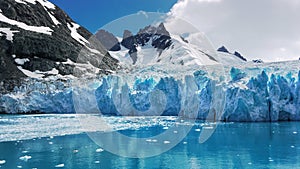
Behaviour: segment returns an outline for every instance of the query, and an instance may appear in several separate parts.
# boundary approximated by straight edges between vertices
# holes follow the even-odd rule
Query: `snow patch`
[[[26,2],[22,0],[15,0],[15,2],[19,3],[26,4]]]
[[[84,72],[90,72],[94,73],[94,75],[98,73],[99,73],[100,69],[94,66],[89,62],[85,63],[75,63],[69,59],[68,58],[66,62],[62,62],[62,64],[71,65],[76,67],[73,69],[77,69]]]
[[[44,75],[29,71],[29,70],[24,69],[20,66],[17,66],[17,68],[21,71],[27,76],[31,78],[40,78],[44,77]]]
[[[56,19],[57,18],[53,15],[48,11],[48,14],[52,20],[55,25],[57,25],[62,24]]]
[[[12,42],[13,40],[14,33],[20,32],[18,31],[13,31],[9,28],[0,28],[0,36],[6,36],[6,38],[7,40]]]
[[[71,32],[71,35],[73,39],[74,39],[83,45],[88,44],[90,43],[76,31],[78,30],[76,29],[80,28],[80,25],[76,24],[77,23],[72,23],[72,25],[68,23],[68,27]]]
[[[97,54],[101,54],[98,50],[94,49],[92,49],[86,46],[87,49],[91,52]]]
[[[38,27],[40,26],[30,26],[22,22],[19,22],[8,18],[1,13],[3,12],[0,12],[0,21],[11,25],[15,25],[22,29],[34,32],[46,34],[48,35],[52,35],[53,30],[51,28],[42,26]]]
[[[25,63],[31,61],[27,58],[21,59],[20,58],[16,58],[15,61],[18,65],[24,65]]]
[[[14,0],[18,3],[22,3],[25,4],[29,3],[33,4],[37,4],[37,2],[41,4],[43,6],[48,8],[49,9],[55,9],[55,5],[50,2],[46,0]]]
[[[217,54],[216,58],[218,61],[219,62],[225,65],[241,65],[245,64],[245,62],[234,55],[228,53],[222,52],[217,52]]]
[[[59,73],[60,72],[56,69],[54,68],[50,71],[44,72],[37,70],[36,69],[35,73],[42,74],[54,75],[58,75]]]
[[[59,74],[59,71],[56,69],[54,68],[50,71],[46,73],[51,74],[55,75]]]
[[[74,65],[75,63],[71,60],[68,58],[66,62],[61,62],[64,64],[70,65]]]
[[[44,72],[37,70],[33,72],[22,68],[21,66],[16,67],[21,71],[27,76],[31,78],[38,78],[36,79],[42,78],[46,75],[58,75],[59,73],[59,71],[58,70],[54,68],[50,71]]]

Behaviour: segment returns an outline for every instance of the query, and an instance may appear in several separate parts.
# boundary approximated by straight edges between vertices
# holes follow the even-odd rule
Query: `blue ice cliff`
[[[108,115],[145,115],[149,116],[154,115],[175,116],[180,115],[188,118],[195,117],[199,119],[206,119],[210,111],[215,108],[213,104],[213,99],[220,99],[220,104],[224,104],[220,108],[216,110],[222,121],[291,121],[300,120],[300,72],[297,68],[299,62],[281,62],[283,63],[255,64],[237,67],[224,67],[223,73],[216,72],[214,68],[206,68],[206,70],[193,70],[178,72],[174,74],[154,67],[136,72],[132,72],[130,77],[127,73],[121,74],[114,74],[91,79],[85,79],[84,82],[74,83],[75,80],[62,81],[58,80],[48,81],[33,79],[29,80],[19,87],[15,87],[14,91],[0,96],[0,111],[11,113],[82,113],[87,112]],[[221,95],[216,95],[216,92],[221,92]],[[289,70],[285,67],[289,64]]]

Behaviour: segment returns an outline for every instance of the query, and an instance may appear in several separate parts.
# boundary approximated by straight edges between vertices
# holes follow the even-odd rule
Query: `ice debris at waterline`
[[[13,92],[11,92],[0,96],[0,112],[9,113],[30,113],[34,112],[53,113],[71,113],[98,112],[99,109],[103,115],[155,115],[174,116],[179,115],[190,118],[195,116],[199,119],[206,119],[208,114],[218,104],[222,105],[224,102],[224,107],[219,107],[213,111],[222,111],[220,120],[225,121],[279,121],[300,120],[300,79],[299,62],[283,62],[281,63],[272,63],[256,65],[237,66],[233,67],[226,66],[223,73],[211,71],[209,74],[206,69],[171,73],[160,69],[150,68],[141,71],[128,73],[110,75],[87,80],[78,86],[74,85],[73,80],[67,82],[58,80],[52,81],[32,79],[20,86],[15,88]],[[221,100],[214,103],[212,103],[217,97]],[[77,99],[73,99],[75,95]]]

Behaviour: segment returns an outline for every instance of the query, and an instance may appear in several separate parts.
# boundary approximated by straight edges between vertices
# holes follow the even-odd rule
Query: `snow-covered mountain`
[[[175,65],[190,66],[212,65],[219,64],[244,64],[247,60],[236,52],[237,53],[232,54],[228,52],[217,51],[211,47],[210,43],[202,33],[186,33],[179,35],[169,33],[162,22],[157,26],[150,25],[142,29],[134,36],[129,30],[125,30],[122,38],[117,38],[106,30],[99,30],[96,34],[97,39],[103,43],[110,52],[111,56],[118,60],[122,66],[128,67],[137,66],[137,67],[153,65],[161,65],[170,66]]]
[[[23,77],[40,78],[50,76],[55,76],[67,79],[73,75],[76,69],[81,71],[88,72],[93,74],[110,72],[116,70],[118,66],[117,60],[109,56],[106,50],[100,45],[93,42],[89,39],[92,35],[89,31],[79,25],[75,22],[63,11],[58,7],[51,3],[45,0],[0,0],[0,80],[18,80]],[[85,55],[85,59],[79,59],[80,52]]]

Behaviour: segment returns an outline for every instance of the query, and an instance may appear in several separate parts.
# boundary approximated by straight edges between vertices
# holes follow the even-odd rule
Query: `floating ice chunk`
[[[97,151],[95,152],[99,153],[105,151],[101,148],[95,150]]]
[[[212,126],[206,126],[202,128],[208,130],[213,130],[215,128]]]
[[[165,141],[162,143],[166,144],[170,144],[170,141]]]
[[[98,164],[100,163],[100,161],[96,161],[93,163]]]
[[[63,168],[65,166],[62,162],[62,164],[59,164],[54,167],[56,168]]]
[[[26,162],[32,158],[31,156],[27,155],[20,157],[19,159]]]
[[[6,163],[6,160],[0,160],[0,165],[2,165]]]
[[[159,142],[155,139],[147,139],[146,142],[152,143],[150,142],[154,143]]]

